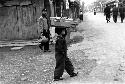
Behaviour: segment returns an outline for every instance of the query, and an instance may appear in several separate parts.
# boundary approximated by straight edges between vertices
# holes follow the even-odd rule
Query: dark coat
[[[104,10],[104,14],[106,15],[111,13],[110,8],[108,5]]]
[[[50,31],[48,30],[43,29],[42,36],[44,36],[49,39],[50,39]]]
[[[124,7],[120,7],[119,10],[120,15],[124,15],[125,11],[125,8]]]
[[[112,11],[113,13],[113,15],[118,15],[118,8],[116,7],[114,7]]]
[[[67,50],[67,44],[65,38],[61,36],[58,36],[56,41],[55,48],[55,52],[65,52],[66,54]]]

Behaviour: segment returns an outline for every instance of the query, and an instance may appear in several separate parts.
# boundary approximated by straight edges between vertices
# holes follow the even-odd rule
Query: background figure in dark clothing
[[[124,13],[125,13],[125,9],[122,4],[121,7],[120,6],[119,11],[121,19],[121,22],[122,24],[125,16]]]
[[[113,20],[116,24],[117,20],[118,12],[118,7],[114,6],[112,11],[113,13]]]
[[[96,15],[96,9],[94,7],[94,15]]]
[[[39,46],[41,50],[44,50],[44,52],[48,52],[46,51],[50,52],[49,47],[50,36],[49,23],[47,16],[47,10],[45,9],[42,10],[42,15],[39,19],[40,32],[42,36],[44,36],[49,40],[46,42],[41,42],[41,44]]]
[[[104,10],[104,15],[106,15],[107,24],[109,21],[110,23],[110,12],[111,14],[110,8],[107,4],[106,7]]]
[[[71,62],[67,56],[67,44],[65,38],[66,34],[66,30],[62,29],[64,30],[59,30],[58,32],[59,36],[57,38],[55,46],[55,53],[56,65],[54,73],[54,81],[58,81],[63,79],[61,78],[63,74],[64,70],[65,69],[70,76],[71,77],[77,76],[78,73],[74,73],[74,68]]]
[[[81,23],[83,20],[83,13],[81,11],[79,17]]]

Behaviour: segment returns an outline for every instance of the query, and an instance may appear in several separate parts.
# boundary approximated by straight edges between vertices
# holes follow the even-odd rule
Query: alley
[[[105,16],[104,17],[103,13],[97,13],[97,15],[95,15],[92,13],[86,13],[84,19],[84,21],[78,26],[78,30],[84,37],[83,41],[79,43],[71,45],[68,50],[69,50],[68,53],[69,57],[74,58],[78,61],[86,61],[84,60],[86,58],[90,60],[96,60],[96,65],[89,71],[85,71],[85,65],[79,69],[79,76],[75,78],[61,82],[57,83],[58,84],[119,84],[124,83],[125,79],[125,32],[125,24],[120,23],[120,18],[118,18],[118,22],[116,23],[113,22],[112,17],[110,23],[106,23]],[[89,65],[87,66],[91,66],[93,65]],[[87,68],[88,70],[90,69],[88,68]],[[82,62],[84,63],[86,62]]]

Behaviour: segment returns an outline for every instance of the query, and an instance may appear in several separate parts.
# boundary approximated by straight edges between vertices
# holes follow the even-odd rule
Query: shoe
[[[64,78],[58,78],[54,79],[54,81],[64,80],[62,79]]]
[[[78,71],[77,73],[72,73],[74,74],[70,75],[70,77],[74,77],[78,75]]]

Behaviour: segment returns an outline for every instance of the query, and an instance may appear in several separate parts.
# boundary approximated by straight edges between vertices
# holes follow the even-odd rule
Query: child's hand
[[[54,38],[53,36],[53,40],[56,40],[58,36],[58,34],[55,34]]]
[[[54,34],[56,35],[52,38],[53,43],[55,44],[57,39],[58,34]]]

